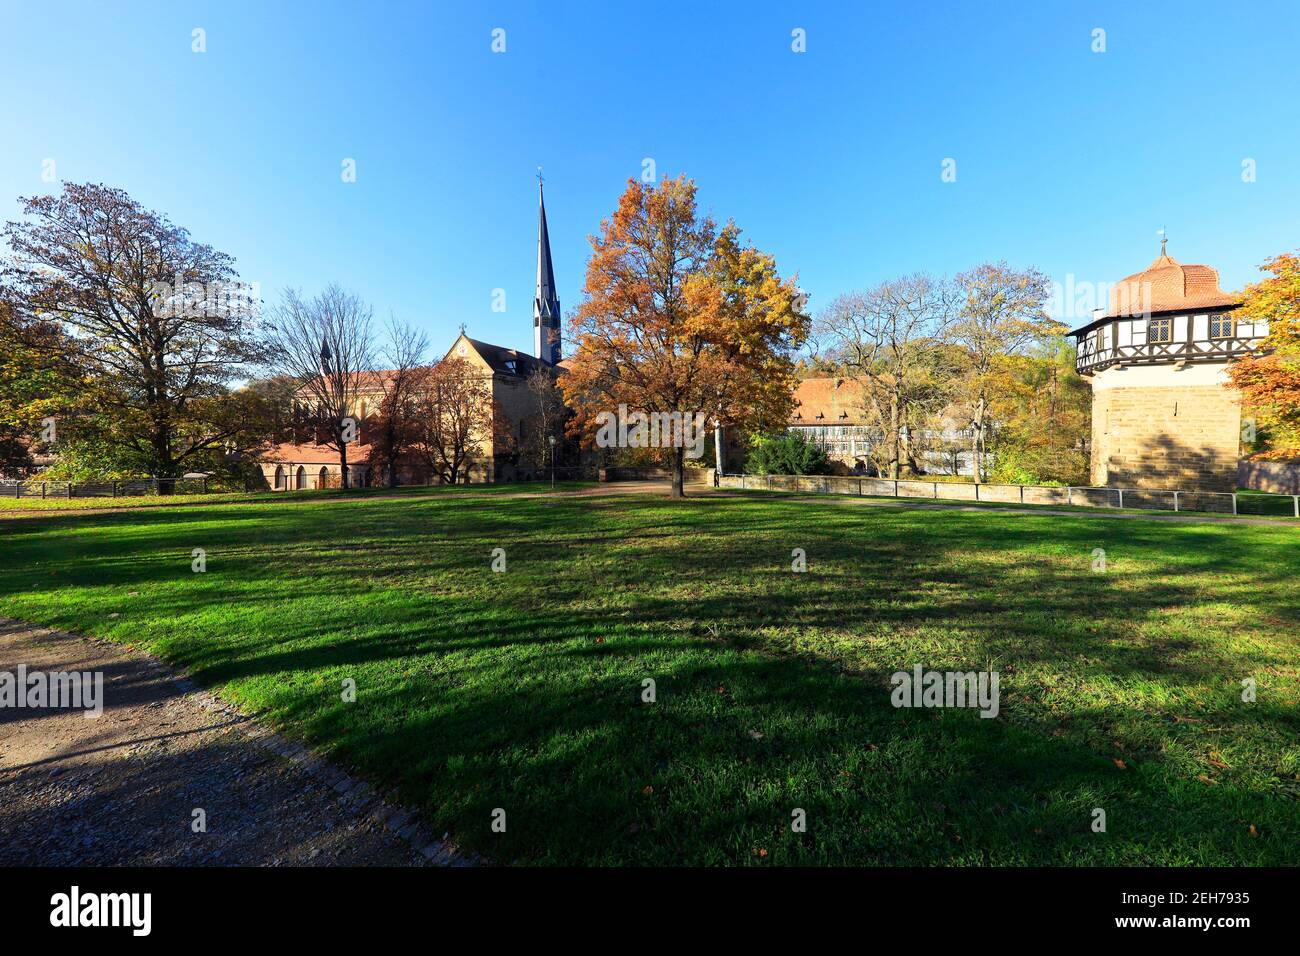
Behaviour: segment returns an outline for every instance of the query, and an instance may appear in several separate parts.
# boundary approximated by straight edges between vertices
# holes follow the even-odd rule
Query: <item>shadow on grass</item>
[[[675,502],[554,499],[495,502],[476,499],[343,502],[274,512],[220,508],[106,515],[95,522],[25,521],[0,569],[5,589],[56,623],[104,632],[108,608],[125,608],[107,632],[148,642],[196,675],[402,793],[469,844],[502,860],[575,863],[1295,863],[1297,794],[1281,743],[1300,734],[1296,713],[1268,695],[1251,709],[1238,704],[1237,680],[1253,673],[1268,691],[1295,673],[1296,596],[1294,538],[1277,529],[919,512],[723,499]],[[896,668],[981,669],[990,664],[1004,675],[1002,715],[893,709],[886,677]],[[1196,773],[1200,753],[1236,745],[1235,764],[1213,776]],[[189,572],[189,549],[206,547],[210,572]],[[489,571],[491,548],[507,549],[507,573]],[[506,834],[489,831],[494,808],[508,811]],[[791,549],[805,549],[808,573],[791,572]],[[793,809],[807,811],[808,833],[790,831]],[[1091,832],[1093,809],[1107,810],[1108,832]],[[1090,570],[1096,547],[1108,552],[1109,572]],[[342,680],[357,681],[356,703],[339,699]],[[657,701],[643,703],[644,680],[655,680]],[[1233,629],[1260,635],[1234,644]]]

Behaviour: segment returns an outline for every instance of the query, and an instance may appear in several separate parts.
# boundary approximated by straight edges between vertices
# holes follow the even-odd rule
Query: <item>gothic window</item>
[[[278,490],[284,487],[284,471],[283,467],[277,465],[274,474],[274,489]]]
[[[1223,314],[1216,314],[1209,317],[1210,339],[1229,339],[1234,337],[1235,329],[1235,320],[1231,315]]]
[[[1148,343],[1169,343],[1173,341],[1173,318],[1162,318],[1160,319],[1151,319],[1148,328]]]

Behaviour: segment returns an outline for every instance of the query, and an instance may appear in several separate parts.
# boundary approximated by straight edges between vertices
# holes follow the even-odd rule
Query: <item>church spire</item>
[[[536,296],[534,302],[534,356],[554,366],[560,359],[560,320],[561,314],[553,268],[544,202],[543,181],[540,168],[538,173],[539,189],[539,213]]]

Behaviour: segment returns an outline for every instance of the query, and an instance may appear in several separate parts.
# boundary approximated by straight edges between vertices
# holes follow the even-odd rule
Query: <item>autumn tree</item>
[[[46,338],[89,378],[84,405],[99,416],[104,444],[152,475],[170,477],[181,473],[188,463],[227,441],[229,422],[209,418],[214,402],[263,352],[254,326],[259,306],[252,288],[239,283],[232,258],[190,238],[188,232],[135,202],[122,190],[93,184],[65,184],[61,194],[20,199],[24,220],[7,222],[3,231],[12,252],[4,274],[25,312],[51,324],[62,334]]]
[[[513,444],[510,423],[493,397],[490,375],[477,371],[467,360],[449,355],[432,367],[415,393],[413,423],[414,435],[413,450],[442,484],[456,484],[468,479],[474,467],[486,464],[497,451],[510,452]]]
[[[553,465],[557,450],[564,439],[564,427],[568,417],[563,394],[558,385],[555,373],[547,368],[537,368],[529,375],[526,385],[535,411],[525,422],[526,431],[520,455],[540,470]]]
[[[390,317],[387,343],[382,352],[382,358],[387,370],[375,374],[375,385],[379,393],[376,416],[371,429],[371,464],[376,473],[384,474],[389,487],[397,487],[397,463],[418,439],[417,400],[430,373],[427,358],[429,345],[426,335],[409,324]]]
[[[1232,386],[1241,391],[1245,406],[1255,416],[1260,458],[1285,458],[1300,455],[1300,257],[1292,253],[1284,253],[1265,262],[1261,268],[1273,275],[1246,288],[1242,304],[1235,313],[1239,319],[1268,322],[1269,333],[1256,351],[1230,364],[1228,370]]]
[[[706,424],[762,430],[784,426],[790,410],[793,381],[792,353],[807,337],[808,318],[798,309],[795,279],[781,280],[772,256],[739,242],[740,230],[731,222],[719,229],[711,218],[698,212],[695,183],[681,175],[656,186],[630,180],[612,216],[602,221],[600,235],[593,237],[582,302],[570,320],[570,335],[577,349],[560,383],[567,402],[576,412],[569,431],[592,442],[604,416],[617,414],[621,405],[630,413],[673,417],[694,423],[702,415]],[[673,497],[684,495],[685,429],[677,429],[665,450],[671,466]]]
[[[1035,484],[1046,481],[1074,484],[1088,481],[1091,422],[1091,394],[1088,385],[1075,371],[1075,351],[1063,336],[1052,336],[1042,343],[1002,359],[1003,374],[990,400],[990,416],[998,424],[990,438],[991,480],[1015,484]]]
[[[867,291],[839,295],[819,317],[813,333],[822,351],[821,361],[862,383],[869,411],[880,425],[882,441],[873,447],[879,474],[898,479],[905,460],[916,470],[911,438],[943,404],[947,394],[943,386],[946,351],[944,337],[953,320],[957,297],[951,283],[921,273],[883,283]]]
[[[85,375],[71,360],[72,349],[56,323],[25,316],[16,298],[0,287],[0,474],[18,473],[34,466],[33,453],[51,453],[56,449],[60,430],[69,438],[74,415],[90,393]]]
[[[373,367],[372,314],[369,306],[334,283],[319,294],[307,299],[297,290],[287,289],[272,315],[273,337],[269,358],[279,373],[296,381],[310,404],[309,415],[324,435],[323,444],[339,452],[342,488],[349,488],[348,445],[357,442],[360,435],[359,400],[362,387]]]
[[[1036,269],[1014,270],[1004,262],[981,265],[956,277],[960,298],[959,314],[949,333],[949,339],[960,347],[964,356],[961,383],[962,396],[970,417],[975,476],[977,481],[986,477],[986,453],[993,397],[1006,385],[1012,359],[1034,344],[1065,332],[1065,326],[1049,317],[1044,307],[1050,292],[1050,280]]]

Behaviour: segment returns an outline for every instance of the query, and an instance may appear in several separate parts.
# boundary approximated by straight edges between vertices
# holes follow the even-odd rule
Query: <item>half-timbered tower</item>
[[[1091,473],[1093,484],[1125,487],[1176,488],[1229,491],[1235,488],[1241,437],[1241,415],[1238,394],[1228,386],[1227,367],[1232,360],[1254,349],[1267,333],[1266,323],[1245,321],[1234,312],[1240,298],[1221,289],[1218,271],[1206,265],[1184,265],[1168,256],[1162,239],[1160,256],[1145,270],[1121,280],[1110,290],[1109,307],[1071,334],[1077,342],[1077,369],[1090,383],[1093,391]]]

